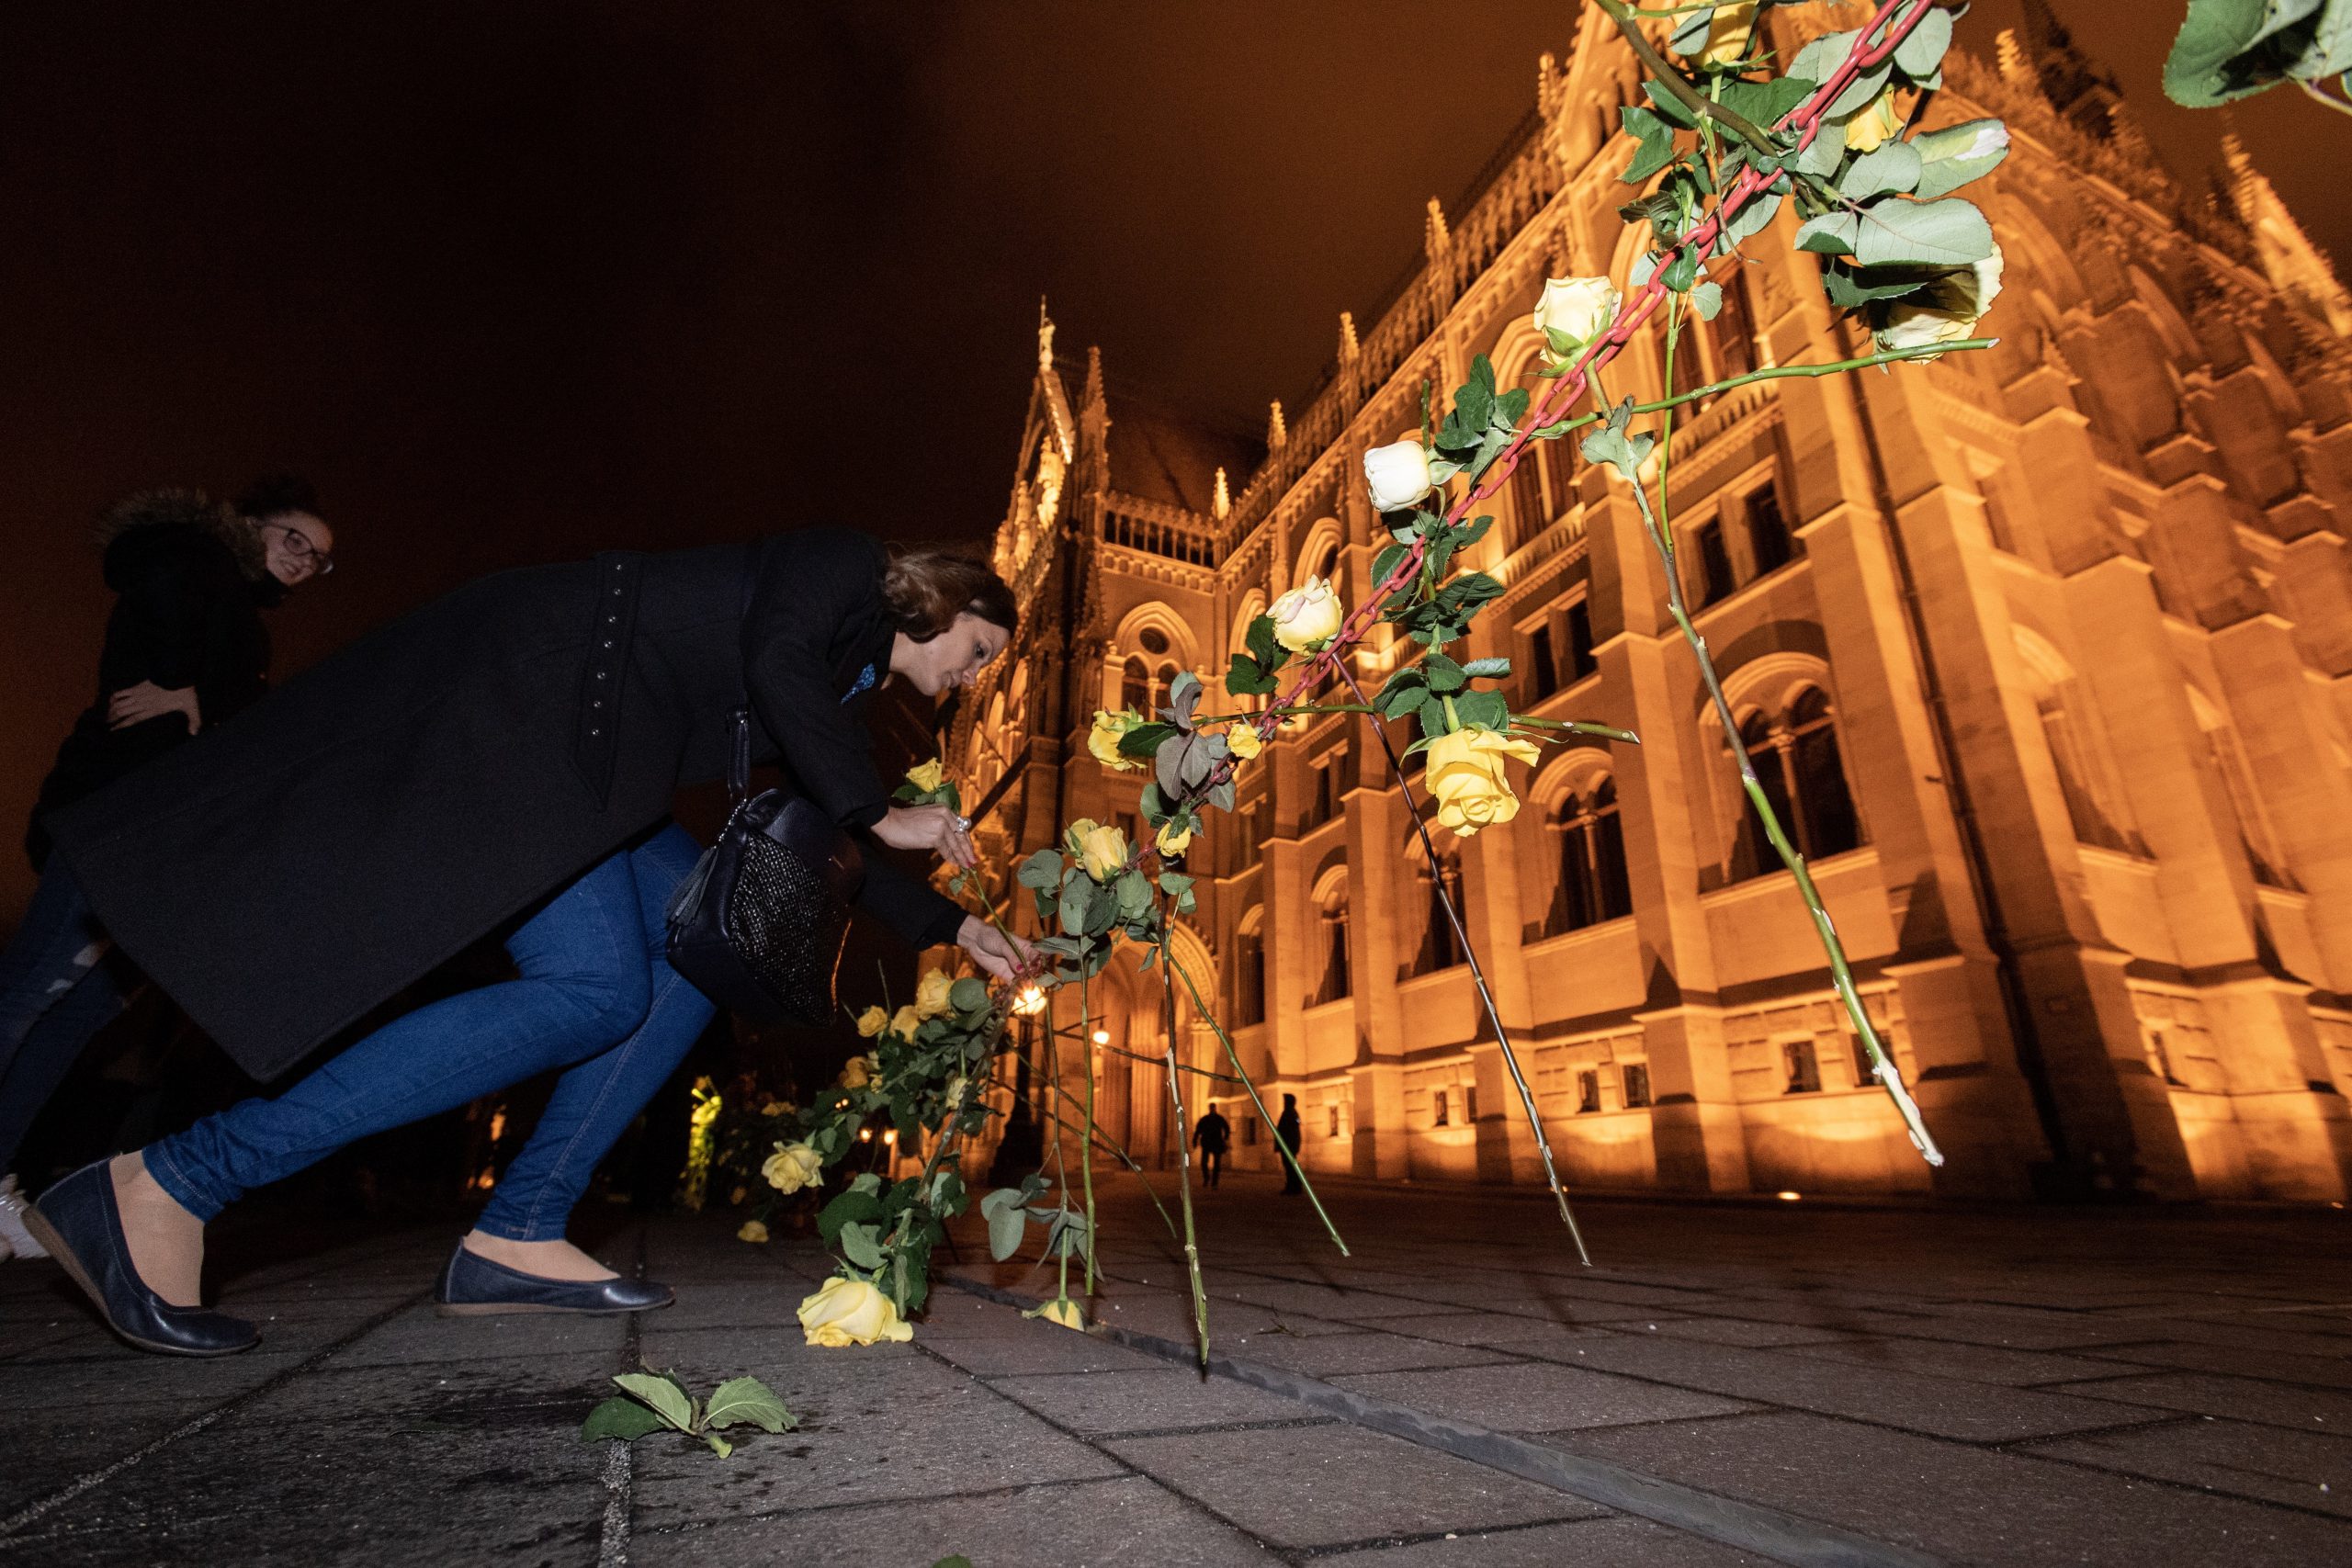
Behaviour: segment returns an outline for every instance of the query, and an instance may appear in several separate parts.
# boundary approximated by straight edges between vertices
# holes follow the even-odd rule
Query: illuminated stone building
[[[1986,323],[2000,347],[1892,372],[1763,382],[1714,398],[1674,428],[1673,508],[1686,586],[1767,783],[1787,812],[1949,1165],[1931,1172],[1860,1068],[1792,881],[1760,847],[1625,490],[1555,442],[1517,474],[1472,562],[1508,585],[1479,622],[1476,653],[1513,659],[1515,706],[1634,729],[1642,745],[1550,748],[1510,827],[1440,847],[1570,1182],[1617,1190],[2344,1199],[2352,1166],[2352,586],[2343,536],[2352,499],[2352,303],[2242,149],[2216,189],[2184,189],[2160,171],[2116,89],[2032,6],[2028,38],[2000,37],[1996,64],[1955,57],[1928,123],[1999,114],[2017,135],[2006,166],[1973,188],[2007,251],[2007,290]],[[1546,276],[1628,273],[1637,241],[1618,215],[1629,144],[1610,137],[1639,79],[1630,53],[1589,6],[1565,61],[1542,61],[1535,109],[1467,202],[1428,209],[1423,265],[1384,309],[1339,321],[1337,362],[1304,408],[1273,408],[1262,441],[1216,434],[1123,396],[1116,366],[1057,353],[1046,323],[998,558],[1029,618],[952,737],[971,799],[1004,783],[986,826],[1001,868],[1079,816],[1134,823],[1140,774],[1108,774],[1082,744],[1094,709],[1156,704],[1179,669],[1218,672],[1252,615],[1306,575],[1332,575],[1353,604],[1385,536],[1363,492],[1361,454],[1416,426],[1422,381],[1451,389],[1483,352],[1507,384],[1532,375],[1531,308]],[[1179,936],[1269,1099],[1297,1096],[1308,1168],[1382,1179],[1538,1181],[1534,1145],[1368,721],[1335,715],[1296,728],[1241,772],[1239,815],[1211,818],[1196,917]],[[1785,209],[1677,364],[1683,385],[1866,348],[1827,309]],[[1092,989],[1102,1123],[1148,1165],[1172,1160],[1178,1139],[1155,1058],[1164,1041],[1159,981],[1124,962]],[[1271,1166],[1270,1138],[1232,1087],[1196,1079],[1235,1122],[1239,1166]],[[1658,394],[1657,340],[1621,360],[1611,391]],[[1382,630],[1353,660],[1369,688],[1401,657]],[[1224,1066],[1186,1008],[1179,1048],[1192,1065]]]

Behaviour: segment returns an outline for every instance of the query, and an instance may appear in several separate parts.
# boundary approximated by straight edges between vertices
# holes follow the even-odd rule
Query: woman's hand
[[[201,730],[201,719],[197,694],[192,686],[170,690],[144,681],[114,693],[108,703],[110,728],[119,729],[175,712],[184,714],[189,735],[194,736]]]
[[[957,868],[971,868],[978,861],[970,840],[968,822],[942,805],[922,806],[892,806],[872,829],[876,837],[893,848],[928,850]]]
[[[980,968],[997,979],[1010,981],[1037,962],[1036,949],[1027,941],[1002,931],[975,915],[967,915],[958,930],[956,942]]]

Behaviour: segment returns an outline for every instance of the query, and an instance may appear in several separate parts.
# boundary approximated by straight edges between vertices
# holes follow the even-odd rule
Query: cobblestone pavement
[[[48,1263],[0,1265],[0,1568],[19,1564],[928,1564],[959,1552],[979,1568],[1308,1562],[1378,1565],[1851,1563],[2311,1563],[2352,1561],[2352,1237],[2342,1213],[1923,1211],[1604,1202],[1579,1211],[1598,1265],[1582,1269],[1541,1195],[1342,1184],[1325,1195],[1352,1253],[1342,1258],[1301,1202],[1238,1176],[1199,1201],[1216,1376],[1197,1374],[1180,1251],[1130,1180],[1104,1180],[1102,1334],[1082,1336],[1018,1316],[1051,1277],[1024,1264],[989,1265],[976,1227],[911,1346],[808,1349],[792,1311],[827,1266],[809,1244],[740,1245],[723,1215],[626,1225],[603,1255],[680,1286],[677,1306],[639,1319],[438,1318],[428,1293],[451,1231],[406,1229],[317,1245],[255,1228],[221,1242],[221,1304],[261,1322],[263,1347],[226,1361],[167,1361],[119,1348]],[[786,1437],[752,1436],[725,1461],[677,1437],[588,1446],[575,1433],[613,1372],[673,1366],[699,1388],[743,1371],[765,1378],[802,1419]]]

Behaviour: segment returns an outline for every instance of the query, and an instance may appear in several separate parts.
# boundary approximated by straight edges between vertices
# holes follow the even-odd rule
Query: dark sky
[[[116,494],[164,481],[231,489],[261,468],[296,467],[316,479],[343,533],[343,570],[277,615],[282,671],[480,571],[610,547],[699,543],[828,517],[904,536],[978,535],[1001,513],[1043,293],[1070,350],[1099,342],[1113,373],[1256,430],[1271,397],[1299,398],[1331,355],[1340,309],[1367,310],[1418,253],[1423,200],[1460,191],[1532,102],[1534,56],[1570,36],[1571,0],[1481,0],[1448,12],[1415,3],[824,3],[754,0],[81,4],[0,6],[0,818],[12,840],[57,739],[88,698],[106,598],[81,537],[85,519]],[[2315,234],[2352,251],[2352,206],[2339,186],[2346,122],[2281,92],[2241,113],[2242,128]],[[2211,157],[2221,122],[2163,106],[2153,84],[2166,39],[2151,0],[2062,0],[2059,11],[2143,102],[2164,151],[2185,167]],[[1984,53],[2019,0],[1984,0],[1961,36]],[[0,852],[0,919],[27,891],[21,861]]]

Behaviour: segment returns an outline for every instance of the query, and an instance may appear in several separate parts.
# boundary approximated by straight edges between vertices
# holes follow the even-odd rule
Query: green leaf
[[[1720,230],[1715,247],[1717,254],[1726,254],[1736,250],[1748,238],[1760,231],[1773,220],[1782,202],[1782,193],[1790,183],[1784,175],[1775,184],[1745,203]]]
[[[1720,311],[1723,300],[1723,292],[1720,285],[1711,280],[1697,285],[1690,292],[1691,303],[1702,321],[1712,321]]]
[[[1463,667],[1445,654],[1432,652],[1424,660],[1421,667],[1430,689],[1442,695],[1460,691],[1464,687],[1465,676]]]
[[[857,1222],[872,1223],[881,1218],[884,1212],[882,1204],[873,1193],[852,1189],[838,1194],[820,1210],[818,1220],[819,1233],[823,1245],[833,1246],[844,1225]]]
[[[1081,870],[1067,879],[1062,888],[1057,913],[1058,920],[1066,933],[1075,935],[1086,933],[1095,897],[1095,886]]]
[[[951,987],[949,998],[951,1006],[962,1012],[975,1011],[987,1006],[989,999],[987,986],[981,981],[970,976],[956,980]]]
[[[708,1403],[705,1424],[708,1429],[746,1423],[771,1433],[780,1433],[798,1425],[781,1399],[756,1377],[741,1376],[723,1382],[715,1389]]]
[[[1114,886],[1119,917],[1122,920],[1132,920],[1151,908],[1152,900],[1150,883],[1142,872],[1132,870],[1122,875]]]
[[[1830,265],[1823,270],[1824,289],[1830,302],[1840,309],[1854,309],[1876,299],[1896,298],[1916,292],[1946,273],[1940,270],[1878,269],[1858,273],[1841,265]]]
[[[1374,558],[1371,570],[1371,580],[1375,584],[1384,582],[1409,551],[1409,547],[1402,543],[1396,543],[1382,549]]]
[[[634,1372],[616,1375],[614,1381],[628,1393],[650,1408],[663,1423],[680,1431],[691,1431],[694,1416],[693,1401],[670,1378],[648,1372]]]
[[[1500,692],[1489,689],[1465,692],[1455,699],[1456,713],[1464,725],[1502,731],[1509,726],[1510,716],[1507,700]]]
[[[1937,73],[1951,41],[1954,17],[1951,10],[1930,9],[1896,47],[1893,57],[1894,65],[1914,80],[1927,78]]]
[[[1694,10],[1679,24],[1669,38],[1668,47],[1675,52],[1692,57],[1703,51],[1710,33],[1711,25],[1716,6],[1704,6]]]
[[[1621,179],[1627,184],[1642,184],[1673,160],[1676,152],[1673,127],[1652,111],[1630,106],[1623,110],[1623,130],[1639,140],[1640,147]]]
[[[1720,100],[1724,107],[1760,126],[1774,127],[1815,92],[1816,84],[1799,78],[1781,75],[1766,82],[1724,81]]]
[[[1287,653],[1275,639],[1273,620],[1270,614],[1261,614],[1252,619],[1245,636],[1246,645],[1263,671],[1270,675],[1280,669],[1288,658]]]
[[[1644,91],[1659,116],[1680,129],[1695,131],[1699,126],[1698,118],[1657,80],[1645,80]]]
[[[1891,193],[1907,194],[1918,186],[1923,161],[1919,151],[1905,141],[1889,140],[1876,149],[1856,159],[1837,183],[1838,190],[1848,200],[1861,201]]]
[[[841,1226],[838,1241],[843,1254],[854,1265],[865,1269],[877,1269],[883,1266],[884,1258],[879,1243],[877,1227],[872,1224],[860,1223],[851,1223]]]
[[[1993,254],[1994,240],[1987,220],[1971,202],[1959,198],[1920,202],[1887,197],[1870,205],[1860,213],[1855,255],[1861,265],[1915,265],[1953,268],[1970,265]]]
[[[1141,760],[1149,760],[1156,754],[1159,746],[1170,737],[1179,733],[1175,726],[1157,721],[1142,724],[1120,736],[1117,749],[1122,756]]]
[[[1181,897],[1193,886],[1195,879],[1186,874],[1170,871],[1161,873],[1158,879],[1159,885],[1163,891],[1171,897]]]
[[[1922,158],[1922,171],[1912,194],[1921,200],[1933,200],[1992,171],[2007,158],[2012,140],[2005,124],[1998,119],[1981,118],[1918,135],[1909,143]]]
[[[661,1416],[636,1399],[625,1396],[614,1396],[600,1403],[590,1414],[581,1427],[580,1437],[582,1441],[595,1441],[609,1438],[628,1442],[664,1428],[667,1425]]]
[[[1852,254],[1858,249],[1860,215],[1840,210],[1823,213],[1806,220],[1798,230],[1795,242],[1798,249],[1820,254]]]
[[[1238,697],[1271,694],[1281,684],[1276,677],[1266,672],[1255,659],[1246,653],[1234,652],[1226,678],[1226,688],[1228,694]]]
[[[1794,156],[1793,171],[1817,180],[1826,180],[1836,172],[1846,152],[1845,130],[1838,121],[1825,119],[1820,122],[1812,141]]]
[[[1023,860],[1015,878],[1020,886],[1040,890],[1052,888],[1060,882],[1064,870],[1064,861],[1059,850],[1046,848],[1036,851]]]
[[[2192,0],[2165,64],[2162,82],[2168,97],[2189,107],[2211,107],[2249,96],[2290,77],[2309,82],[2342,72],[2352,63],[2352,5],[2344,0]]]
[[[1464,674],[1468,677],[1501,677],[1510,674],[1511,662],[1509,657],[1485,657],[1471,660],[1462,666]]]
[[[988,1213],[989,1249],[993,1259],[1001,1263],[1012,1257],[1021,1247],[1026,1226],[1025,1211],[1018,1206],[997,1209]]]

